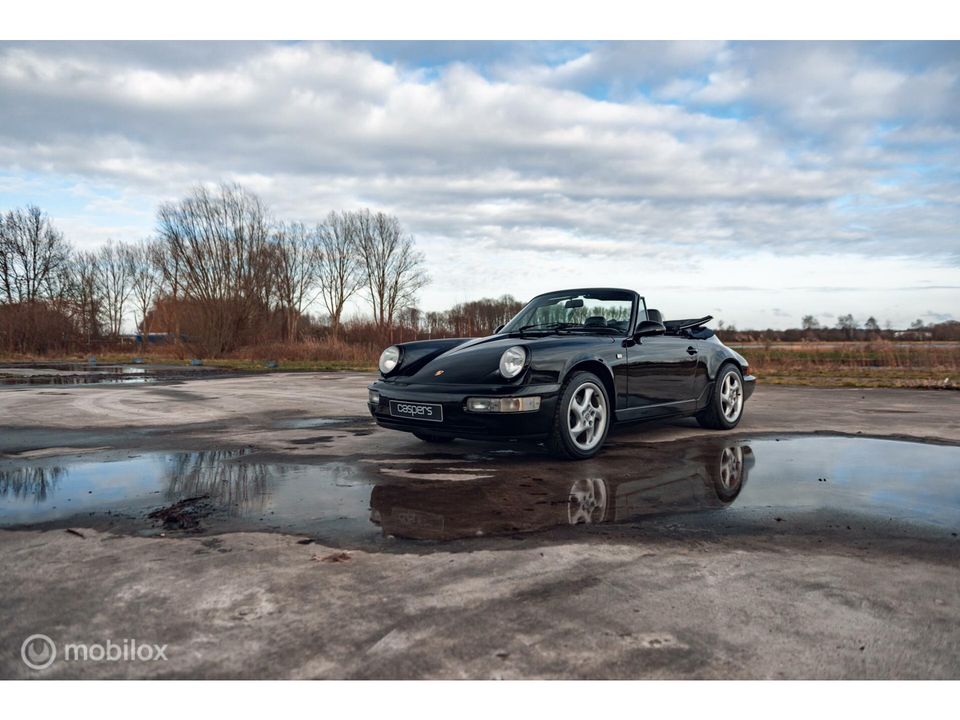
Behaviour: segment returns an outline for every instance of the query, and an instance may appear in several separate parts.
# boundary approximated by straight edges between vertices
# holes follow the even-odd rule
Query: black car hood
[[[571,334],[537,336],[495,335],[468,341],[438,356],[427,363],[415,373],[402,379],[412,383],[472,384],[483,383],[505,383],[499,372],[500,357],[507,348],[521,346],[527,349],[528,357],[535,362],[538,351],[562,347],[573,352],[593,346],[615,342],[611,336]]]

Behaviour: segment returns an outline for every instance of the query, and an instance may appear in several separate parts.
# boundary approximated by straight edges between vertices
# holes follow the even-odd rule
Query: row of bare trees
[[[89,344],[100,337],[119,338],[129,315],[140,333],[162,332],[198,345],[209,355],[219,355],[245,344],[275,340],[290,342],[300,339],[307,309],[317,303],[327,312],[331,333],[338,335],[345,310],[352,298],[367,302],[377,328],[383,332],[399,320],[401,311],[415,305],[417,293],[428,282],[423,257],[396,217],[368,210],[333,212],[315,225],[274,219],[258,196],[237,185],[197,186],[182,200],[162,204],[157,211],[156,236],[139,243],[108,242],[96,252],[76,252],[38,207],[9,211],[0,223],[0,347],[19,352],[44,352],[50,345],[62,345],[68,335]],[[61,321],[54,332],[48,318],[40,324],[40,313],[57,315]]]
[[[393,324],[400,309],[416,304],[416,295],[427,282],[423,257],[396,217],[368,210],[330,213],[323,221],[313,225],[270,220],[260,199],[240,187],[224,185],[215,190],[199,186],[184,200],[162,205],[158,211],[157,235],[152,256],[168,295],[191,309],[196,326],[192,332],[204,338],[213,352],[223,352],[257,334],[258,324],[278,313],[285,341],[299,340],[301,321],[308,307],[319,301],[329,317],[332,333],[337,336],[347,302],[359,293],[369,306],[378,329],[384,330]]]
[[[425,313],[421,323],[429,336],[479,337],[490,334],[498,327],[505,324],[521,310],[523,304],[511,295],[505,295],[495,299],[486,298],[458,304],[445,311]]]
[[[104,334],[119,335],[129,288],[131,246],[109,242],[96,252],[76,252],[44,212],[36,205],[9,211],[0,218],[0,347],[20,352],[43,352],[52,347],[61,346],[77,336],[89,340]]]

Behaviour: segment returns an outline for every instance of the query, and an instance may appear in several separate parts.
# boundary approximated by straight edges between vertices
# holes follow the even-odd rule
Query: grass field
[[[732,347],[745,356],[759,382],[773,384],[837,387],[900,387],[905,388],[960,389],[960,343],[952,342],[837,342],[752,344]]]
[[[216,358],[202,360],[202,366],[247,372],[303,372],[376,371],[376,363],[350,360],[302,359],[287,360],[279,359]],[[133,364],[135,358],[140,358],[145,364],[171,366],[189,366],[192,361],[180,357],[153,353],[144,355],[133,353],[107,353],[95,355],[98,364]],[[5,364],[56,363],[86,363],[90,355],[84,354],[44,357],[28,356],[14,356],[0,357],[0,368]],[[271,366],[273,362],[277,363],[276,367]]]
[[[881,342],[840,342],[782,343],[730,345],[748,359],[751,369],[760,383],[831,387],[894,387],[960,390],[960,342]],[[299,372],[376,371],[376,355],[371,349],[351,347],[344,353],[348,358],[331,358],[328,352],[321,358],[312,358],[305,348],[296,346],[286,348],[274,346],[262,353],[250,348],[243,350],[242,357],[203,359],[204,366],[248,372]],[[80,354],[70,357],[0,357],[0,362],[84,362],[89,355]],[[152,351],[142,357],[145,363],[169,365],[189,365],[190,359]],[[97,354],[98,363],[131,363],[137,353],[113,353]]]

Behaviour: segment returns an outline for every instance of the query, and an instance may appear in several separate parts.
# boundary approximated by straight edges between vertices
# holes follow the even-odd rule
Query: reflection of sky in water
[[[296,418],[298,419],[282,420],[275,423],[275,427],[285,429],[306,429],[326,427],[344,424],[344,420],[339,418]]]
[[[824,508],[855,511],[875,516],[920,520],[953,527],[960,526],[960,448],[956,447],[860,438],[812,437],[777,441],[764,439],[749,442],[757,462],[733,508],[757,507]],[[827,482],[818,482],[817,478],[826,478]]]
[[[41,384],[64,385],[95,384],[123,384],[151,382],[158,379],[153,376],[147,376],[147,368],[122,365],[70,364],[42,364],[35,366],[0,366],[0,384],[9,386]]]
[[[162,493],[165,486],[164,473],[165,456],[147,454],[141,456],[112,461],[86,461],[81,458],[66,463],[61,459],[54,462],[37,461],[16,467],[3,467],[0,471],[0,520],[5,524],[43,521],[127,503],[132,500]]]
[[[363,463],[265,464],[244,461],[241,451],[213,451],[194,453],[149,452],[131,456],[124,452],[18,462],[0,461],[0,525],[40,522],[110,510],[137,514],[190,497],[207,495],[222,517],[259,522],[266,526],[300,530],[343,538],[378,532],[369,520],[371,487],[369,471]],[[733,521],[738,510],[766,508],[851,511],[881,518],[926,522],[953,529],[960,526],[960,448],[857,438],[806,437],[777,441],[770,439],[737,442],[751,446],[755,461],[743,490],[726,512]],[[589,464],[570,463],[568,470],[571,480],[589,471]],[[642,481],[634,467],[629,474],[631,483]]]

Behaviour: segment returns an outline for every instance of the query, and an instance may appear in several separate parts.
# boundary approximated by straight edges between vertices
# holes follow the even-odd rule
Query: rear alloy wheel
[[[735,365],[729,364],[722,367],[715,383],[709,404],[696,417],[699,424],[703,427],[713,429],[731,429],[739,423],[742,416],[744,402],[742,373]]]
[[[560,394],[559,400],[548,446],[555,455],[565,459],[586,459],[596,454],[602,446],[607,434],[611,420],[608,397],[602,381],[591,373],[583,371],[576,373],[568,380]]]
[[[439,444],[451,443],[455,438],[451,436],[445,436],[419,431],[412,432],[415,437],[425,442]]]

